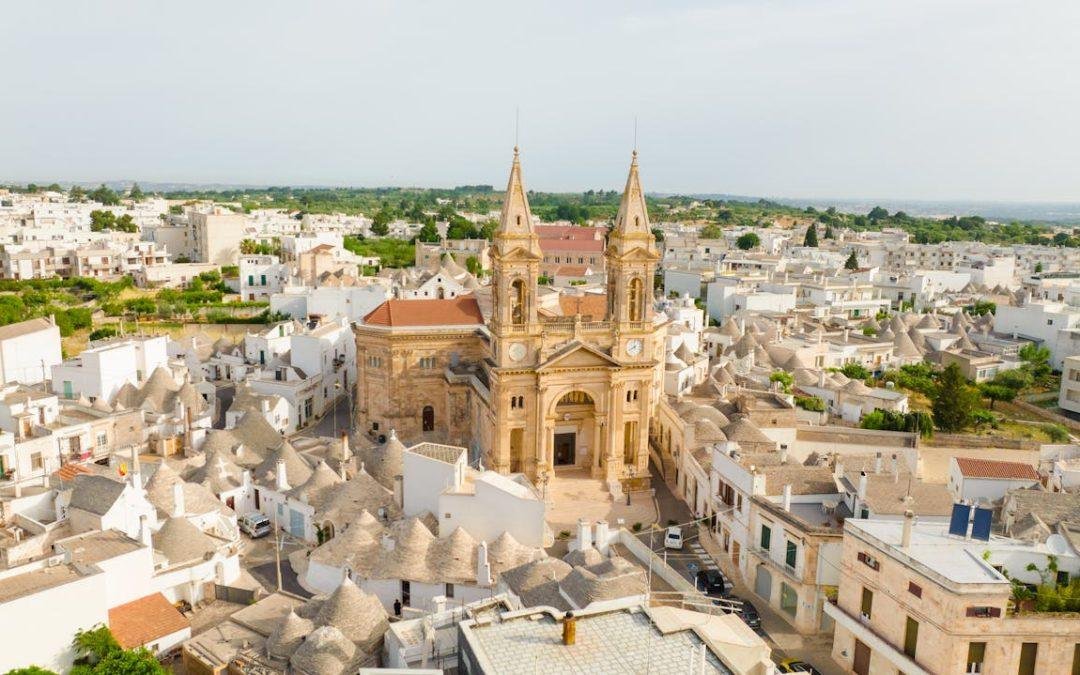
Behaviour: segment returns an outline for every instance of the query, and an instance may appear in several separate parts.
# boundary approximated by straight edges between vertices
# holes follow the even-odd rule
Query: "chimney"
[[[130,474],[131,484],[135,487],[142,488],[140,463],[138,449],[136,445],[131,445],[131,463]]]
[[[882,470],[882,454],[880,451],[876,453],[874,468],[874,474],[880,474]]]
[[[152,546],[151,532],[148,521],[148,517],[145,515],[139,516],[139,539],[142,544],[148,547]]]
[[[600,520],[595,523],[594,547],[602,554],[607,555],[609,547],[609,526],[606,520]]]
[[[792,490],[791,484],[784,484],[782,491],[782,507],[785,512],[790,512],[791,508]]]
[[[185,456],[191,456],[193,450],[192,427],[192,416],[193,414],[190,406],[185,406],[184,425],[184,442]]]
[[[244,470],[242,474],[242,485],[245,487],[250,488],[251,484],[251,474],[250,470]]]
[[[825,388],[825,380],[826,376],[824,370],[818,370],[818,388]]]
[[[22,494],[21,483],[19,479],[18,471],[17,466],[17,461],[12,468],[12,479],[14,483],[15,498],[21,498]]]
[[[912,510],[909,509],[904,512],[901,547],[906,549],[910,546],[914,514]]]
[[[567,611],[564,616],[563,629],[563,637],[562,641],[564,646],[573,646],[576,642],[576,619],[571,611]]]
[[[278,459],[275,472],[276,486],[277,491],[282,492],[287,491],[290,487],[287,481],[286,469],[284,459]]]
[[[396,543],[392,536],[388,533],[384,533],[381,539],[381,545],[384,550],[388,551],[392,551],[395,549]]]
[[[577,541],[579,550],[584,551],[588,550],[592,548],[591,534],[591,528],[588,522],[585,518],[579,518],[577,525]]]
[[[860,501],[865,501],[868,481],[867,473],[861,470],[858,485],[857,495]]]
[[[893,453],[891,459],[891,465],[894,483],[897,483],[899,478],[899,472],[898,457],[896,453]]]
[[[395,475],[393,481],[394,485],[393,490],[394,501],[399,509],[403,509],[403,477],[400,475]]]
[[[786,464],[788,459],[788,449],[786,444],[780,444],[779,457],[781,464]]]
[[[263,414],[266,414],[270,412],[270,401],[265,397],[260,399],[260,409]]]
[[[484,587],[490,587],[493,583],[491,566],[488,560],[488,550],[486,541],[481,541],[477,550],[477,571],[476,569],[477,585]]]
[[[183,517],[186,513],[186,506],[182,481],[177,481],[172,487],[174,504],[171,515],[173,517]]]

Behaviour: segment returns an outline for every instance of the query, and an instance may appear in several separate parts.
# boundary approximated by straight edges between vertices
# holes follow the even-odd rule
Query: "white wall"
[[[455,476],[461,471],[456,464],[450,464],[415,453],[406,451],[403,458],[403,511],[406,516],[418,516],[426,512],[439,514],[441,492],[456,485]],[[464,462],[464,453],[462,453],[460,462]]]
[[[0,634],[4,646],[0,650],[0,672],[35,665],[57,672],[68,672],[75,657],[70,643],[77,631],[108,623],[106,589],[100,574],[93,574],[40,592],[21,596],[0,605]]]
[[[35,384],[45,381],[52,367],[61,363],[61,343],[59,329],[54,324],[46,329],[0,341],[0,373],[3,383],[16,382],[27,384]]]
[[[506,531],[524,546],[544,547],[545,520],[546,506],[542,500],[513,493],[522,492],[526,489],[516,483],[508,490],[502,486],[513,481],[492,472],[487,472],[474,481],[475,494],[443,494],[439,499],[436,515],[439,519],[439,536],[446,537],[460,526],[475,539],[491,543]]]

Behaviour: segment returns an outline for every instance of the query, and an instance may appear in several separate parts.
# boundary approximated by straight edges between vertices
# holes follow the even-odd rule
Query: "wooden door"
[[[853,671],[858,675],[869,675],[870,669],[870,662],[871,650],[867,645],[858,640],[855,641]]]

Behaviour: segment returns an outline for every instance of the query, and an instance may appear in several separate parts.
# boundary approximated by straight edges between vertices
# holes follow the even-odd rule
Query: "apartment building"
[[[288,283],[290,276],[289,266],[279,262],[277,256],[269,255],[242,255],[239,260],[239,278],[241,298],[246,301],[269,301],[271,295],[281,292]]]
[[[990,535],[988,518],[982,535],[978,525],[967,533],[967,506],[953,527],[941,522],[915,522],[910,511],[902,521],[846,519],[838,599],[824,607],[835,623],[832,657],[844,668],[859,675],[900,672],[910,675],[937,673],[1017,673],[1021,675],[1076,672],[1080,665],[1080,642],[1075,615],[1022,610],[1013,599],[1013,586],[1005,574],[1026,584],[1041,583],[1040,573],[1027,570],[1029,564],[1042,571],[1056,554],[1058,581],[1080,574],[1080,559],[1073,548],[1054,549],[1043,543],[1031,543]]]
[[[994,320],[994,329],[996,333],[1027,338],[1038,342],[1050,350],[1051,354],[1050,364],[1056,371],[1063,368],[1065,358],[1080,354],[1080,307],[1058,302],[1033,302],[1018,306],[998,306]]]
[[[1071,412],[1080,414],[1080,355],[1066,357],[1063,361],[1060,392],[1058,402],[1059,407]]]
[[[213,263],[219,265],[235,265],[240,255],[240,242],[246,237],[246,220],[243,214],[238,214],[216,206],[211,212],[189,212],[188,217],[195,261]]]

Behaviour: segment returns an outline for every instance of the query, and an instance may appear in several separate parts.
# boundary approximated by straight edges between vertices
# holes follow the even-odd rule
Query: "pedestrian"
[[[393,606],[394,614],[395,616],[399,617],[401,616],[402,604],[400,600],[396,598]]]

